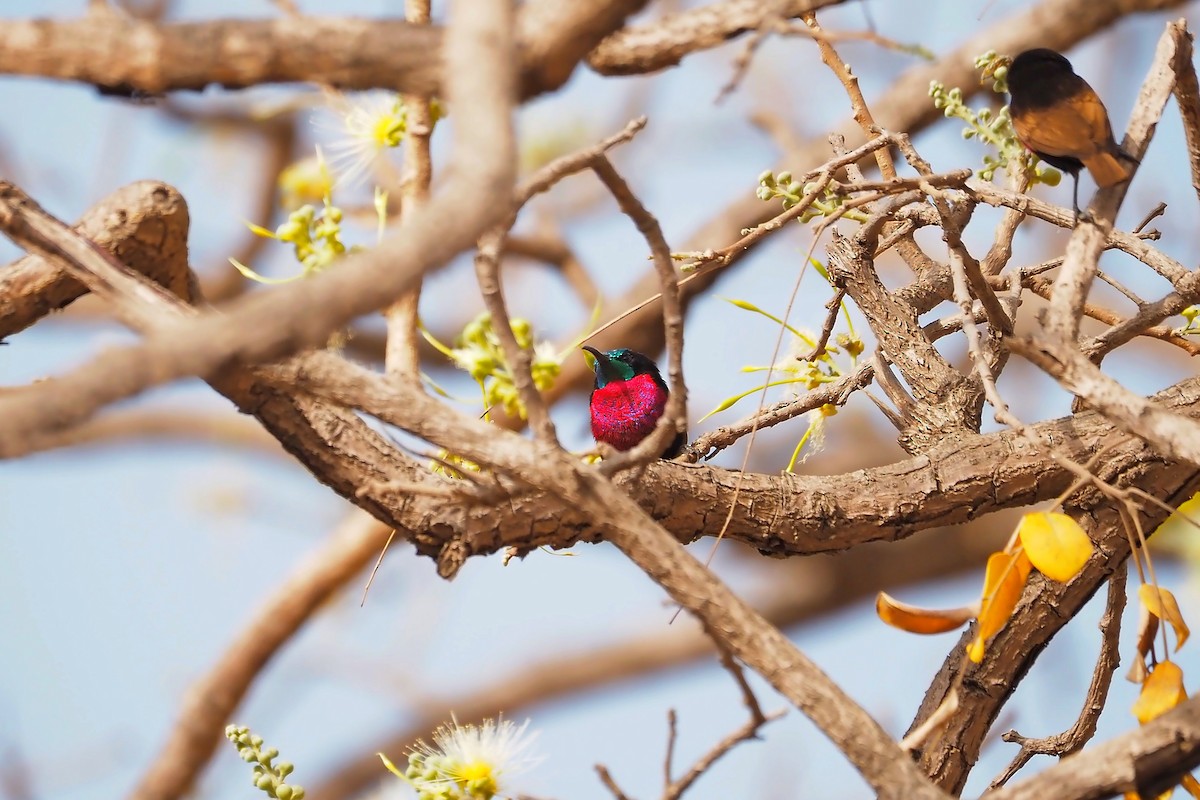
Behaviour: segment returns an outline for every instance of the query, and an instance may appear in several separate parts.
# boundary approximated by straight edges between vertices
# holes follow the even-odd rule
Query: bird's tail
[[[1103,151],[1082,161],[1083,162],[1100,188],[1106,188],[1124,182],[1130,178],[1131,172],[1128,166],[1113,152]]]

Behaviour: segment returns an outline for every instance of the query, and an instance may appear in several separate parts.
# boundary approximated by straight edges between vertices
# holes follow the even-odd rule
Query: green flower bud
[[[511,320],[511,326],[515,337],[519,346],[524,349],[531,347],[533,335],[531,323],[525,319],[518,318]]]
[[[275,790],[275,795],[278,800],[291,800],[293,795],[293,791],[292,787],[285,784],[280,784]]]
[[[1040,182],[1052,187],[1058,186],[1061,181],[1062,176],[1060,172],[1053,168],[1046,168],[1038,173]]]
[[[483,343],[486,337],[486,330],[485,325],[490,328],[490,320],[485,322],[486,315],[481,315],[467,324],[464,328],[461,337],[464,343]]]
[[[782,184],[787,184],[792,182],[792,175],[789,171],[785,171],[780,173],[776,177],[776,182]]]

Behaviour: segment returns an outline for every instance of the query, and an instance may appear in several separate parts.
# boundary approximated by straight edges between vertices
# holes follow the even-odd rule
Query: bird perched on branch
[[[591,428],[595,440],[609,445],[620,451],[632,449],[652,432],[665,410],[669,396],[669,390],[655,363],[644,354],[625,348],[611,350],[605,353],[589,346],[583,346],[594,358],[595,383],[589,401]],[[680,432],[660,457],[672,458],[680,453],[686,441],[686,435]]]
[[[1086,166],[1099,187],[1106,188],[1130,179],[1131,171],[1125,162],[1135,161],[1115,143],[1105,106],[1089,84],[1075,73],[1069,61],[1057,51],[1042,48],[1023,51],[1010,62],[1006,78],[1010,97],[1009,109],[1016,134],[1023,144],[1045,162],[1074,176],[1073,205],[1078,218],[1078,186],[1080,170]]]

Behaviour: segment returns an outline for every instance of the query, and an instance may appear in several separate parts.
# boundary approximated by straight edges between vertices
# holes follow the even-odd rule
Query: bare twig
[[[1073,213],[1069,210],[1036,199],[1026,195],[1000,189],[989,184],[972,182],[968,184],[968,191],[972,196],[989,205],[1006,207],[1067,229],[1073,226]],[[1173,284],[1188,276],[1192,272],[1187,267],[1152,247],[1136,235],[1116,230],[1108,231],[1104,247],[1121,250],[1146,264]]]
[[[498,225],[481,237],[475,261],[477,280],[486,306],[492,318],[493,328],[502,346],[514,384],[524,405],[535,434],[541,443],[548,446],[557,446],[557,437],[547,404],[534,384],[531,373],[531,352],[520,346],[512,330],[506,302],[501,289],[499,273],[499,256],[504,240],[515,221],[518,211],[535,195],[546,191],[566,177],[606,161],[604,153],[609,149],[628,141],[644,127],[647,120],[643,117],[631,121],[622,131],[586,149],[551,162],[519,186],[515,193],[513,211]]]
[[[1170,711],[1145,725],[1075,755],[1022,782],[998,789],[985,795],[990,800],[1042,800],[1048,796],[1067,797],[1108,797],[1131,790],[1142,797],[1155,797],[1178,783],[1182,776],[1200,765],[1200,697],[1192,697]]]
[[[1003,773],[991,782],[989,789],[1001,787],[1035,755],[1052,755],[1060,758],[1080,751],[1094,735],[1099,717],[1105,706],[1113,675],[1120,663],[1119,650],[1120,625],[1126,601],[1126,587],[1127,565],[1123,562],[1110,577],[1105,610],[1099,624],[1101,635],[1101,649],[1080,715],[1070,729],[1052,736],[1034,738],[1021,736],[1014,729],[1004,733],[1003,740],[1020,744],[1020,751]]]
[[[812,347],[807,353],[797,356],[799,361],[811,361],[825,354],[829,339],[838,317],[842,302],[846,294],[845,288],[835,288],[834,294],[826,304],[827,313],[820,332]]]
[[[613,795],[615,800],[631,800],[620,788],[612,777],[605,765],[597,763],[594,767],[601,781],[604,785]]]
[[[784,712],[780,711],[768,715],[764,714],[740,667],[729,653],[719,645],[718,639],[718,653],[722,664],[738,685],[750,717],[746,722],[715,745],[695,762],[683,776],[673,781],[670,776],[670,746],[667,759],[667,782],[661,800],[679,800],[688,789],[723,756],[739,744],[757,737],[758,731],[767,723],[782,716]],[[670,744],[674,744],[674,731],[675,717],[672,711]]]
[[[663,303],[663,321],[668,350],[668,369],[670,381],[670,394],[666,410],[651,435],[627,452],[605,460],[601,466],[601,472],[611,475],[628,466],[654,458],[664,450],[672,439],[686,428],[686,405],[687,391],[682,368],[683,328],[683,313],[676,272],[669,247],[657,220],[637,198],[606,157],[601,156],[593,165],[596,174],[613,195],[622,211],[632,220],[649,245],[654,265],[660,281],[660,292]]]
[[[407,127],[403,144],[404,156],[400,187],[400,219],[413,214],[426,202],[432,178],[430,147],[433,123],[428,97],[421,94],[405,94],[400,97],[407,111]],[[419,380],[420,369],[418,319],[421,284],[419,278],[415,286],[404,293],[384,311],[388,334],[385,355],[385,367],[387,371],[411,380]],[[405,0],[405,21],[417,26],[428,26],[430,22],[430,0]]]
[[[853,392],[868,385],[874,376],[874,370],[870,362],[864,362],[853,372],[832,383],[813,389],[795,398],[783,401],[762,409],[751,416],[734,424],[719,428],[696,439],[688,448],[689,460],[708,459],[730,446],[756,428],[761,429],[773,426],[828,404],[843,405]]]
[[[831,69],[842,84],[851,102],[853,116],[865,136],[878,136],[881,132],[873,115],[868,107],[859,87],[857,78],[838,54],[828,37],[824,36],[814,12],[810,11],[802,15],[802,20],[813,35],[824,63]],[[874,154],[882,176],[885,181],[890,181],[896,177],[895,167],[888,149],[878,149]]]

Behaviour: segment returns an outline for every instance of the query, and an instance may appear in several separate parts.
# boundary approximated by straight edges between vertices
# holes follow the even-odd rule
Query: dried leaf
[[[1172,627],[1177,639],[1175,650],[1178,651],[1189,637],[1190,631],[1184,619],[1174,596],[1169,590],[1149,584],[1142,584],[1139,588],[1139,598],[1147,610],[1156,617],[1169,623]]]
[[[1064,583],[1075,577],[1080,571],[1094,552],[1094,547],[1088,536],[1072,518],[1065,514],[1054,512],[1037,512],[1024,515],[1019,525],[1018,530],[1021,542],[1032,564],[1041,572],[1051,579]]]
[[[1013,553],[998,552],[990,555],[987,563],[984,588],[980,605],[976,638],[967,648],[967,656],[975,663],[981,662],[984,654],[986,641],[1002,629],[1010,617],[1022,593],[1031,568],[1031,564],[1023,549]]]
[[[1132,708],[1132,712],[1141,724],[1145,724],[1179,704],[1187,698],[1183,685],[1183,672],[1175,662],[1163,661],[1158,664],[1144,683],[1138,699]]]
[[[1130,682],[1139,684],[1144,683],[1149,674],[1145,660],[1151,649],[1158,630],[1159,620],[1143,605],[1139,605],[1138,637],[1136,645],[1137,657],[1132,664],[1126,678]]]
[[[927,609],[903,603],[884,592],[880,592],[877,597],[876,606],[877,613],[881,620],[891,626],[911,633],[922,634],[934,634],[947,632],[962,626],[976,616],[980,610],[978,605],[951,609]]]

